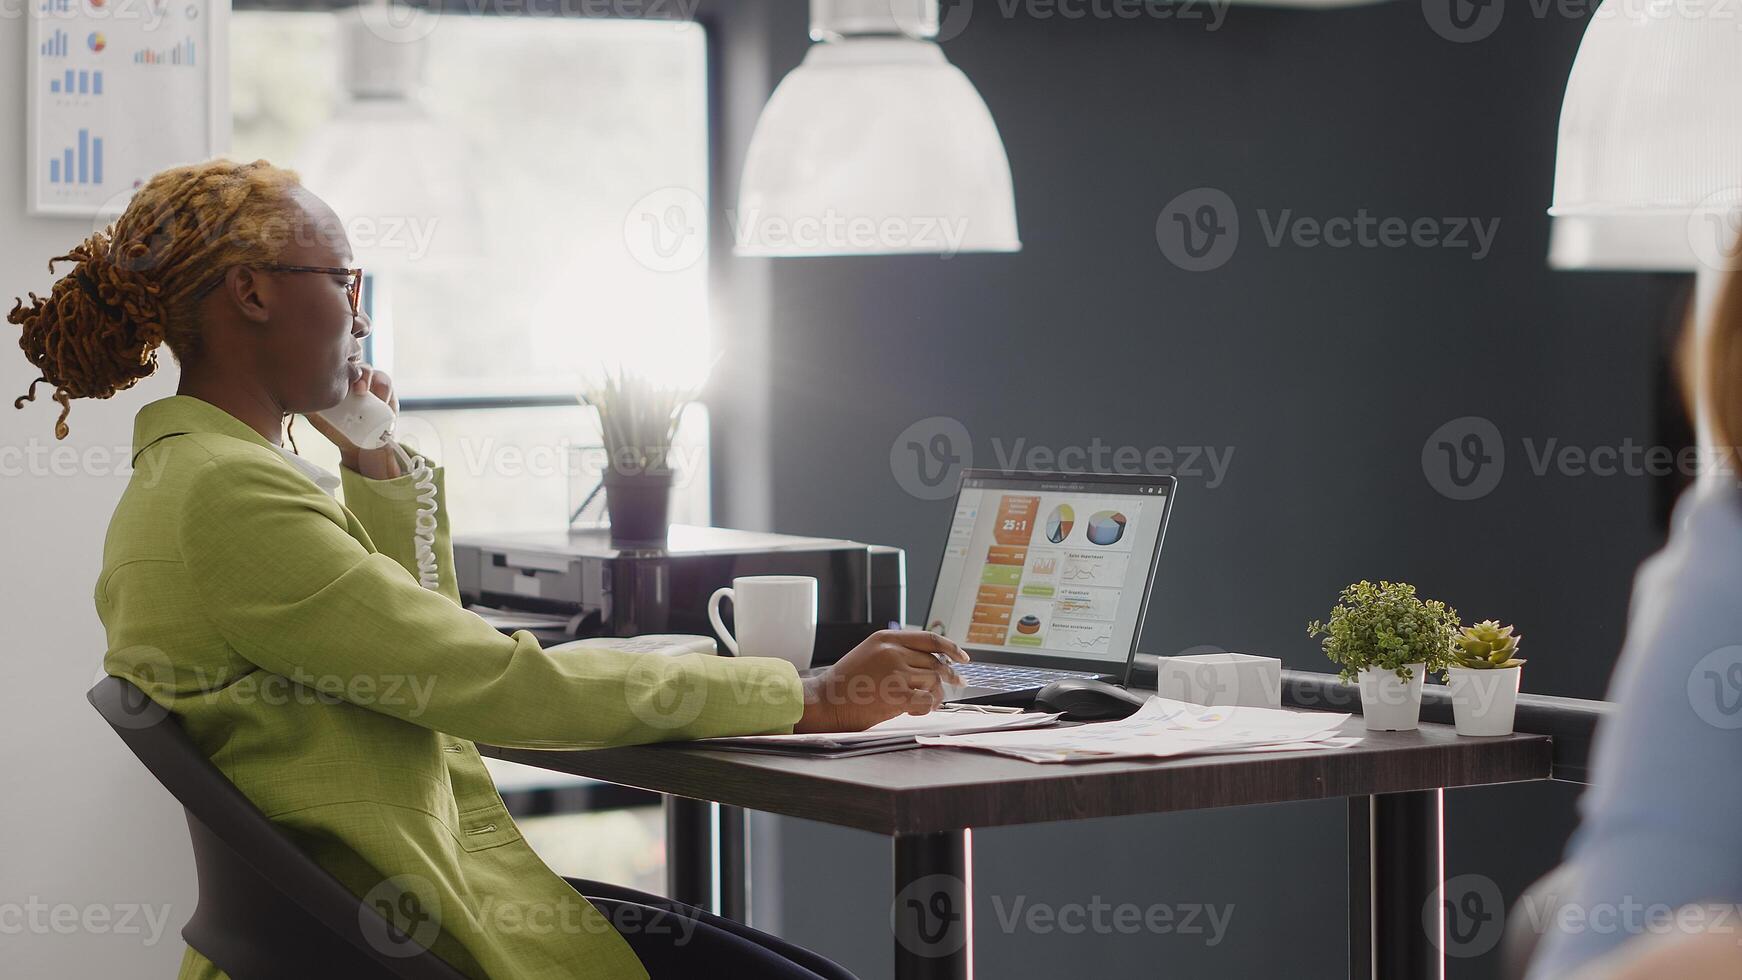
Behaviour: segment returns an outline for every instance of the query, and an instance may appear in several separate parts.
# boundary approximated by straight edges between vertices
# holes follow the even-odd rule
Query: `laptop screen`
[[[1057,664],[1093,670],[1127,663],[1137,640],[1175,486],[1172,478],[1049,474],[1008,474],[972,470],[965,472],[926,626],[954,639],[970,651],[993,652],[992,660]]]

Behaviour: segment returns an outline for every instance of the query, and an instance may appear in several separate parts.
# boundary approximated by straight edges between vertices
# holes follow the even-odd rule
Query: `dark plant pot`
[[[662,547],[666,542],[670,524],[670,502],[674,476],[669,470],[632,473],[622,473],[607,469],[603,477],[612,544],[619,547]]]

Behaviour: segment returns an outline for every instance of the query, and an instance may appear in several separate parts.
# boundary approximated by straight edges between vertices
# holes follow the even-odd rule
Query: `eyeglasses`
[[[271,271],[309,273],[348,277],[347,291],[353,317],[360,313],[361,286],[364,280],[364,269],[357,268],[320,267],[270,263],[258,267]]]

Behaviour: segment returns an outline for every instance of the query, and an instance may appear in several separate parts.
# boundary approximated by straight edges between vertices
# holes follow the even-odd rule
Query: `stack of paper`
[[[1123,720],[1045,730],[926,735],[918,738],[921,745],[984,750],[1041,763],[1168,757],[1199,754],[1339,747],[1355,743],[1356,739],[1338,739],[1337,730],[1350,716],[1346,714],[1237,706],[1209,707],[1152,696],[1136,713]]]
[[[957,735],[1040,727],[1054,724],[1061,715],[1038,713],[992,714],[968,711],[939,711],[921,716],[901,715],[860,732],[720,737],[700,740],[693,744],[710,747],[790,751],[824,751],[910,745],[920,736]]]

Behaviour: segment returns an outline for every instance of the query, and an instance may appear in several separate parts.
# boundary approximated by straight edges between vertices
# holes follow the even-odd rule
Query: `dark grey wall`
[[[1414,0],[1333,12],[1232,8],[1218,30],[1169,18],[1041,20],[982,0],[965,31],[944,46],[989,102],[1011,157],[1025,248],[1019,255],[725,262],[725,268],[767,269],[773,525],[781,531],[854,537],[908,548],[915,617],[927,600],[950,505],[905,494],[891,469],[890,444],[911,422],[946,415],[966,425],[981,466],[1019,438],[1043,446],[1213,447],[1233,454],[1224,482],[1184,473],[1142,650],[1166,655],[1204,644],[1280,657],[1292,667],[1325,667],[1304,629],[1351,579],[1403,578],[1475,618],[1509,619],[1526,635],[1526,690],[1599,697],[1621,640],[1632,569],[1661,540],[1649,478],[1534,473],[1532,456],[1550,440],[1584,447],[1653,441],[1659,331],[1678,284],[1637,276],[1550,272],[1545,261],[1558,103],[1583,23],[1509,4],[1494,36],[1462,45],[1437,36]],[[1329,803],[986,832],[976,835],[981,976],[1344,976],[1343,806]],[[888,974],[888,847],[878,838],[784,821],[783,931],[873,977]],[[1449,793],[1448,872],[1487,874],[1508,897],[1555,861],[1572,823],[1573,789],[1535,785]],[[1233,902],[1237,914],[1220,947],[1183,937],[1004,934],[988,902],[1018,895],[1046,902]],[[1267,244],[1258,211],[1313,216],[1499,219],[1493,251],[1478,262],[1469,248],[1305,248]],[[1156,217],[1175,195],[1204,185],[1226,191],[1240,212],[1240,246],[1222,268],[1192,273],[1170,264],[1155,242]],[[1471,414],[1492,421],[1505,448],[1504,474],[1494,491],[1472,502],[1448,499],[1423,474],[1422,446],[1441,424]],[[786,0],[768,20],[776,78],[803,54],[803,4]],[[1453,976],[1489,976],[1492,955],[1454,961]]]

